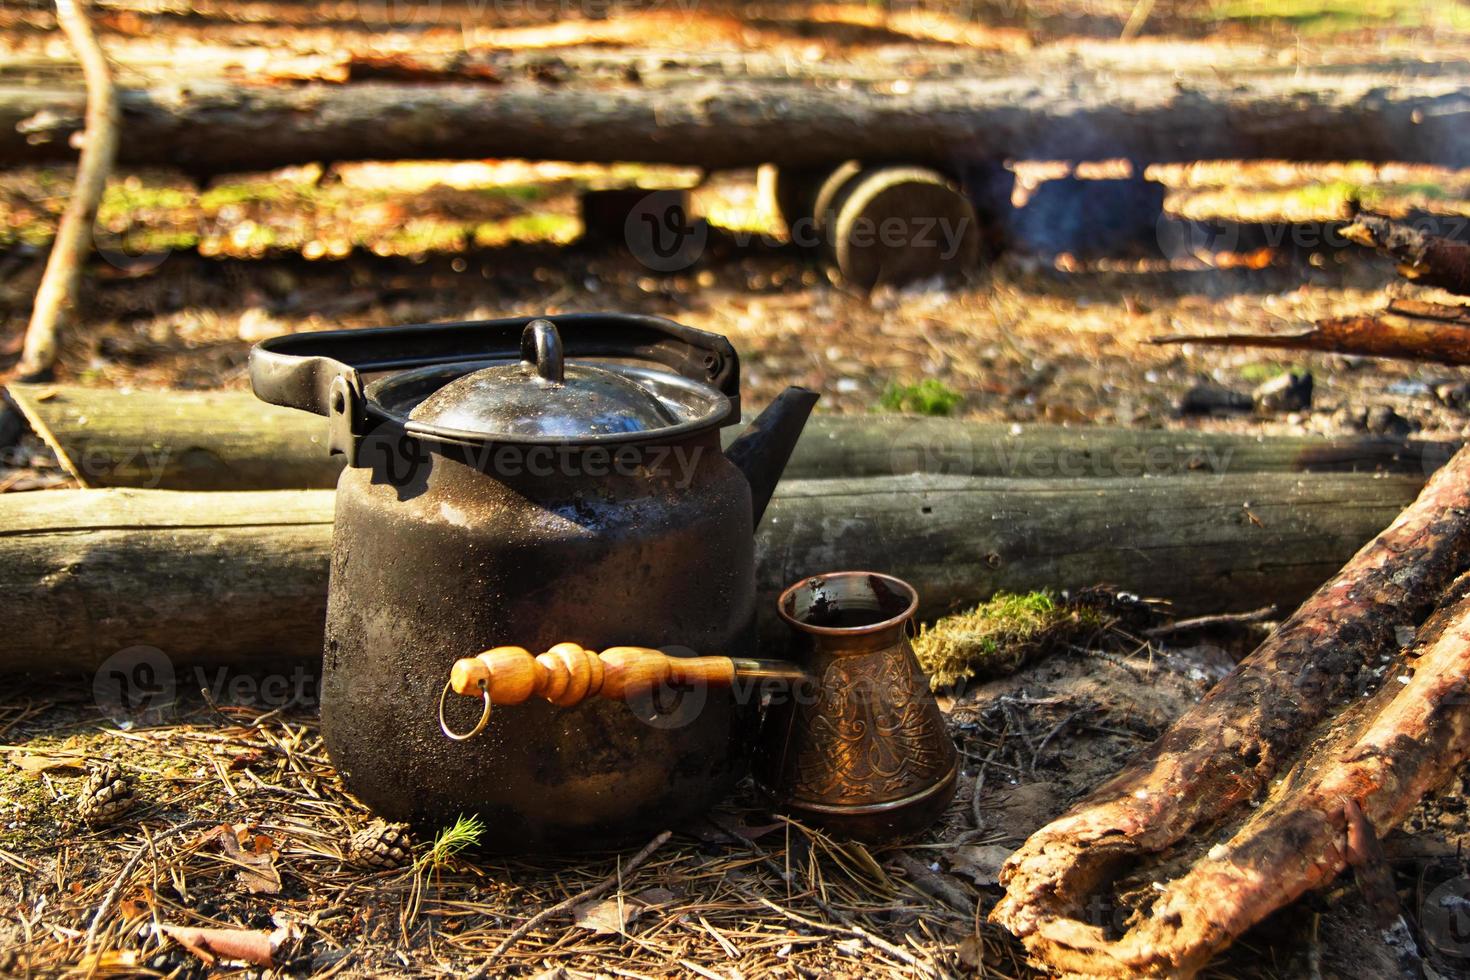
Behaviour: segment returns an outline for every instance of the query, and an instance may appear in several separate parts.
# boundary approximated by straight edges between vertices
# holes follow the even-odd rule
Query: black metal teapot
[[[492,848],[522,850],[609,845],[692,816],[724,796],[746,769],[757,725],[758,700],[709,686],[657,692],[626,702],[592,700],[564,710],[539,700],[499,711],[478,740],[461,743],[442,737],[438,716],[443,677],[457,659],[503,644],[540,649],[571,638],[591,649],[630,643],[675,654],[719,650],[737,658],[754,655],[756,639],[754,529],[818,396],[790,387],[723,453],[718,431],[740,419],[738,358],[725,338],[651,316],[585,314],[290,335],[262,342],[251,352],[251,380],[258,398],[328,416],[330,450],[348,456],[337,492],[322,683],[322,720],[325,743],[348,788],[381,815],[434,828],[471,812],[488,821]]]

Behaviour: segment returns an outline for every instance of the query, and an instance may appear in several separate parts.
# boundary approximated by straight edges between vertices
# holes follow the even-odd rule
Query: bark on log
[[[1096,427],[1027,426],[911,416],[818,416],[810,421],[785,472],[786,479],[815,479],[919,473],[1024,478],[1120,478],[1190,474],[1313,472],[1385,472],[1427,474],[1446,461],[1459,446],[1446,442],[1376,438],[1331,439]],[[342,467],[342,457],[327,456],[325,419],[269,405],[242,391],[119,391],[72,386],[11,384],[9,394],[31,425],[83,486],[194,490],[250,490],[333,488]]]
[[[1000,591],[1106,583],[1173,600],[1182,613],[1213,612],[1294,601],[1320,583],[1363,540],[1400,510],[1423,481],[1413,476],[1321,475],[1306,482],[1289,473],[1108,480],[1027,480],[920,476],[783,482],[758,533],[760,608],[768,614],[780,589],[804,575],[837,568],[872,567],[912,581],[921,595],[921,616],[932,617]],[[80,490],[0,495],[0,614],[8,626],[0,651],[0,670],[90,670],[116,651],[138,644],[152,645],[179,662],[245,663],[284,659],[313,663],[319,655],[333,496],[329,491],[206,493],[130,490]]]
[[[328,456],[325,419],[267,404],[247,392],[149,391],[125,392],[69,386],[14,384],[6,390],[34,431],[52,448],[64,468],[85,487],[125,487],[180,490],[263,490],[335,487],[343,458]]]
[[[1192,344],[1302,350],[1433,362],[1452,365],[1470,365],[1470,307],[1447,306],[1410,300],[1396,300],[1377,313],[1321,320],[1306,330],[1294,333],[1265,334],[1170,335],[1150,339],[1155,344]]]
[[[1253,653],[1133,762],[1059,819],[1033,834],[1001,871],[1006,893],[991,918],[1022,938],[1034,957],[1064,971],[1110,976],[1189,974],[1222,939],[1213,928],[1178,937],[1179,945],[1147,946],[1149,931],[1183,924],[1171,899],[1158,926],[1148,916],[1115,943],[1086,920],[1087,906],[1123,867],[1159,853],[1265,791],[1313,735],[1313,726],[1375,685],[1374,668],[1398,648],[1398,630],[1419,626],[1443,591],[1470,562],[1470,452],[1462,451],[1433,477],[1414,504],[1364,548]],[[1226,910],[1211,904],[1199,913],[1229,922]],[[1276,877],[1267,873],[1259,887],[1276,888]],[[1279,867],[1281,875],[1301,874]],[[1244,863],[1234,873],[1249,874]]]
[[[1398,262],[1398,271],[1403,277],[1420,285],[1439,288],[1461,295],[1470,296],[1470,245],[1431,234],[1421,228],[1383,216],[1363,213],[1343,229],[1342,234],[1350,240],[1382,252]]]
[[[1142,162],[1232,158],[1403,160],[1458,167],[1470,164],[1470,83],[1459,68],[1415,74],[1363,65],[1345,71],[1284,69],[1219,78],[1213,72],[1145,74],[1015,63],[958,78],[918,79],[897,95],[889,82],[843,87],[793,79],[697,79],[667,86],[546,84],[517,80],[501,85],[354,83],[254,86],[209,79],[121,92],[124,128],[120,164],[173,166],[199,174],[256,170],[316,161],[523,157],[601,162],[643,161],[725,168],[760,165],[821,166],[849,158],[944,165],[1000,157],[1080,160],[1126,158]],[[7,83],[0,87],[0,165],[71,159],[68,140],[81,124],[81,96],[74,90]]]

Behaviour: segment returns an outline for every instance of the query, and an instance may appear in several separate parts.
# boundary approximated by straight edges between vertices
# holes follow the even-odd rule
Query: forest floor
[[[1425,292],[1396,279],[1391,264],[1325,236],[1354,200],[1470,234],[1470,172],[1401,165],[1260,163],[1154,167],[1168,218],[1138,208],[1123,165],[1084,167],[1072,185],[1056,163],[1018,164],[1016,246],[963,281],[859,294],[842,287],[791,243],[751,174],[486,160],[481,162],[342,165],[219,177],[202,187],[175,173],[119,174],[105,202],[77,316],[66,332],[58,379],[111,387],[245,387],[249,346],[280,332],[593,309],[654,313],[731,337],[752,407],[793,383],[820,390],[827,413],[921,408],[988,420],[1342,434],[1362,430],[1470,438],[1470,372],[1445,367],[1146,343],[1159,334],[1286,329]],[[965,769],[954,805],[934,833],[900,846],[862,848],[771,817],[749,786],[698,824],[682,828],[606,900],[552,920],[492,959],[492,951],[528,916],[620,870],[614,855],[510,861],[464,852],[436,866],[368,874],[342,864],[347,840],[371,815],[343,789],[324,753],[310,696],[285,705],[247,696],[214,704],[186,692],[145,718],[105,711],[87,686],[6,685],[0,711],[0,976],[206,975],[202,961],[159,933],[165,923],[282,931],[279,974],[323,977],[492,975],[593,976],[1030,976],[1015,943],[983,921],[996,896],[996,861],[1151,740],[1262,635],[1256,631],[1113,651],[1073,648],[943,702]],[[975,3],[963,9],[769,4],[737,20],[713,5],[564,23],[479,13],[468,31],[460,3],[109,3],[101,4],[104,45],[221,66],[217,52],[310,75],[360,49],[378,53],[472,44],[551,48],[572,43],[730,46],[856,57],[885,45],[959,44],[986,50],[1116,38],[1140,5],[1131,0]],[[1470,27],[1460,4],[1401,0],[1233,0],[1160,5],[1142,35],[1298,51],[1329,43],[1403,51],[1459,44]],[[1241,941],[1208,971],[1215,977],[1394,976],[1400,968],[1348,882],[1292,905]],[[1455,910],[1470,897],[1460,853],[1469,832],[1462,779],[1424,803],[1388,842],[1411,932],[1439,975],[1466,975]],[[677,272],[652,271],[616,243],[583,240],[578,198],[589,187],[689,187],[708,239],[697,262]],[[69,175],[64,167],[0,173],[0,371],[13,364]],[[1201,383],[1244,393],[1288,370],[1312,372],[1312,405],[1295,411],[1193,416],[1178,406]],[[139,803],[114,826],[89,829],[75,815],[84,769],[113,757],[139,781]],[[0,48],[12,59],[58,56],[48,7],[36,1],[0,9]],[[38,442],[24,438],[5,457],[0,489],[67,485]],[[1199,234],[1192,221],[1246,227],[1242,236]],[[222,824],[244,844],[243,859],[212,831]],[[123,887],[110,891],[126,861],[142,849]]]

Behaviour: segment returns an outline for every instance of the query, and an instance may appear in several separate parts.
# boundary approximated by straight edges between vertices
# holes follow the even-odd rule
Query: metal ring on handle
[[[481,685],[483,703],[483,710],[478,722],[473,729],[466,733],[459,734],[452,731],[445,720],[444,713],[445,702],[452,685],[452,681],[447,681],[441,692],[438,715],[441,731],[449,738],[456,741],[464,741],[474,737],[482,731],[488,722],[492,711],[492,702],[489,690],[482,680]]]

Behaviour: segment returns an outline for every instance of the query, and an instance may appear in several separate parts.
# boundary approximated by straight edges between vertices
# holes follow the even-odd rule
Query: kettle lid
[[[678,424],[682,419],[655,392],[629,374],[610,367],[566,363],[561,338],[551,321],[539,318],[527,324],[521,336],[521,362],[486,367],[460,377],[442,387],[414,407],[409,416],[411,421],[466,432],[527,437],[573,437],[650,431]]]

